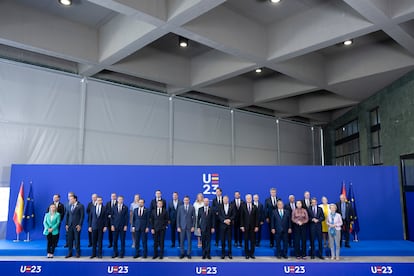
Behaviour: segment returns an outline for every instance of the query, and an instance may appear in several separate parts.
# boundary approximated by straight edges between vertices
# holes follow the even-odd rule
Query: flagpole
[[[26,242],[30,242],[31,241],[30,238],[30,232],[27,232],[27,239],[23,241]]]

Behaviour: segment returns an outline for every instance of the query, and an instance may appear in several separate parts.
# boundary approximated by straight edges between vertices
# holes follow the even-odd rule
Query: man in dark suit
[[[311,200],[310,193],[309,191],[305,191],[304,194],[304,199],[302,201],[302,207],[307,210],[308,210],[311,205]]]
[[[269,229],[269,233],[270,247],[273,248],[274,246],[274,241],[275,237],[274,234],[271,233],[271,217],[273,213],[273,212],[277,207],[277,202],[279,199],[277,196],[277,192],[276,188],[270,188],[270,196],[265,201],[266,223],[267,221]]]
[[[163,207],[163,201],[159,200],[156,207],[152,210],[150,219],[151,231],[154,237],[154,254],[153,259],[155,259],[159,256],[163,260],[164,250],[164,246],[165,232],[168,225],[168,214],[166,208]],[[160,251],[158,256],[158,246],[160,247]]]
[[[217,247],[221,238],[221,226],[220,228],[221,223],[219,217],[219,210],[223,205],[223,201],[222,190],[221,188],[217,188],[216,191],[216,197],[213,199],[212,204],[212,209],[214,210],[215,214],[215,226],[214,224],[215,232],[215,246]]]
[[[53,197],[53,202],[50,204],[54,204],[56,206],[56,210],[60,215],[61,221],[60,219],[59,227],[58,225],[59,232],[57,235],[57,243],[59,240],[59,235],[62,221],[63,221],[65,214],[65,206],[60,201],[60,196],[59,194],[55,194]],[[46,211],[47,212],[49,212],[49,206]],[[56,245],[57,247],[57,244]]]
[[[310,235],[311,251],[311,259],[315,259],[315,239],[317,239],[318,243],[318,258],[323,259],[325,258],[322,255],[322,223],[324,222],[325,218],[322,208],[318,207],[317,204],[317,199],[312,197],[311,201],[311,205],[308,210],[309,218]]]
[[[70,197],[74,195],[74,192],[68,192],[67,196],[68,202],[65,206],[65,213],[66,215],[66,211],[71,208],[70,201]],[[68,248],[69,243],[68,232],[67,230],[65,234],[66,238],[66,239],[64,247],[67,248]]]
[[[287,253],[288,247],[288,234],[292,232],[291,219],[291,215],[288,210],[284,209],[283,203],[280,199],[277,204],[277,209],[274,210],[272,215],[271,222],[272,233],[275,235],[276,249],[276,256],[278,259],[282,258],[288,259]],[[283,242],[283,248],[282,250],[281,242]]]
[[[179,200],[178,193],[179,192],[174,192],[172,196],[173,198],[169,204],[168,207],[168,213],[170,222],[171,240],[171,247],[174,248],[175,246],[176,239],[177,235],[177,213],[178,207],[182,205],[183,204],[181,200]],[[180,238],[178,234],[178,243],[180,243]]]
[[[198,230],[201,234],[202,246],[202,258],[204,259],[206,258],[211,259],[210,250],[211,252],[211,234],[213,234],[215,230],[214,228],[215,218],[215,213],[209,205],[209,199],[204,197],[204,206],[198,209]]]
[[[107,211],[107,218],[108,238],[109,243],[108,248],[111,248],[113,244],[113,233],[111,229],[111,218],[112,210],[117,204],[117,194],[115,193],[111,193],[111,197],[110,201],[107,202],[105,207]]]
[[[142,239],[143,251],[143,258],[147,258],[148,253],[147,238],[147,233],[149,232],[150,222],[149,224],[150,217],[150,213],[148,209],[144,207],[145,202],[144,199],[140,199],[138,203],[138,208],[135,208],[133,212],[132,225],[132,234],[135,235],[135,253],[134,258],[140,257],[139,250],[141,238]]]
[[[252,202],[252,195],[250,194],[245,195],[246,203],[242,205],[241,210],[240,218],[241,226],[241,230],[244,234],[244,241],[245,255],[246,259],[250,258],[254,259],[255,258],[254,254],[255,250],[255,235],[258,231],[259,221],[258,211],[256,207]],[[250,247],[249,245],[250,242]]]
[[[92,234],[92,254],[90,258],[96,258],[94,257],[102,258],[102,248],[103,234],[107,229],[106,224],[107,226],[107,214],[105,206],[103,206],[103,202],[102,197],[98,196],[96,198],[96,203],[91,208],[89,212],[88,223],[88,232]],[[97,246],[98,248],[98,255],[97,252]]]
[[[162,194],[160,190],[157,190],[155,193],[155,198],[153,199],[152,200],[150,204],[150,211],[152,212],[153,209],[157,208],[157,203],[158,201],[162,201],[163,203],[163,208],[167,208],[167,204],[165,199],[162,198]]]
[[[241,208],[244,203],[244,202],[240,197],[240,192],[236,191],[234,195],[234,199],[231,203],[235,211],[234,224],[234,233],[233,231],[234,237],[235,247],[241,248],[242,246],[243,234],[240,227],[241,227],[240,220],[241,222]]]
[[[80,256],[80,233],[82,225],[84,218],[84,211],[85,213],[84,206],[78,202],[76,194],[69,197],[69,203],[70,207],[66,211],[66,230],[68,233],[68,253],[65,258],[69,258],[72,257],[73,243],[75,241],[76,257],[79,258]]]
[[[264,224],[265,218],[266,217],[264,207],[262,203],[260,203],[258,194],[255,194],[253,197],[253,204],[257,207],[258,211],[259,221],[259,228],[257,233],[256,234],[256,247],[259,247],[260,245],[261,239],[261,235],[262,225]]]
[[[226,242],[227,240],[228,251],[228,255],[229,259],[232,259],[232,246],[231,242],[232,238],[232,225],[234,221],[235,213],[234,208],[230,203],[229,205],[229,200],[228,196],[225,196],[221,199],[223,200],[223,204],[218,206],[218,213],[220,224],[221,242],[222,252],[221,259],[225,259],[225,250]]]
[[[189,204],[190,200],[188,196],[185,196],[183,200],[184,204],[179,207],[177,213],[177,230],[180,234],[180,259],[184,258],[184,243],[186,237],[187,239],[187,258],[191,260],[191,233],[194,232],[195,222],[195,210],[193,206]]]
[[[95,193],[91,195],[91,202],[89,202],[87,206],[86,211],[88,218],[88,222],[89,220],[90,214],[93,207],[95,206],[97,198],[97,194]],[[88,230],[88,247],[91,247],[92,245],[92,232],[89,232]]]
[[[347,200],[345,196],[346,195],[341,194],[340,197],[340,202],[337,203],[337,211],[342,217],[343,223],[341,233],[341,248],[342,246],[342,240],[346,239],[345,240],[345,247],[346,247],[350,248],[349,239],[349,235],[350,225],[353,221],[354,216],[354,212],[352,206]]]
[[[124,196],[118,196],[117,201],[117,205],[114,206],[111,211],[111,230],[113,233],[113,253],[112,258],[121,257],[119,258],[124,258],[125,252],[125,241],[126,233],[128,225],[129,212],[128,208],[124,203]],[[121,245],[121,249],[122,250],[118,251],[118,238],[120,239]]]
[[[293,212],[296,208],[295,196],[293,195],[289,195],[288,200],[288,202],[286,203],[284,208],[289,211],[289,213],[292,217]],[[288,242],[290,247],[293,248],[293,243],[294,239],[293,234],[293,230],[292,232],[288,234]]]

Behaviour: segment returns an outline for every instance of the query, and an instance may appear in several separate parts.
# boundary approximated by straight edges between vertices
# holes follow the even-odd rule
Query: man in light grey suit
[[[187,255],[188,259],[191,259],[191,233],[194,232],[195,222],[195,210],[193,206],[189,204],[190,200],[188,196],[185,196],[183,200],[183,205],[178,206],[177,217],[177,232],[179,232],[180,238],[180,250],[181,252],[180,259],[184,258],[184,242],[186,236],[187,242],[188,246],[187,251]]]

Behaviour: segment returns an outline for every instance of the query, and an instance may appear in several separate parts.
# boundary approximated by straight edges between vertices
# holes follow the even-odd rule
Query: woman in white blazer
[[[336,204],[330,204],[330,212],[329,217],[325,219],[329,229],[329,243],[331,251],[331,260],[335,260],[333,259],[339,260],[340,245],[341,233],[341,228],[343,224],[342,218],[340,214],[336,212],[337,208]]]

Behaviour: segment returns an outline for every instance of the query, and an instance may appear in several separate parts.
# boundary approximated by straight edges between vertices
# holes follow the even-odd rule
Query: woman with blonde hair
[[[331,260],[339,260],[340,245],[341,233],[341,228],[343,224],[342,218],[340,214],[336,212],[337,208],[336,204],[331,204],[329,205],[330,209],[330,213],[326,220],[326,222],[329,228],[329,243],[331,251]]]
[[[57,207],[54,203],[49,206],[49,210],[50,211],[45,214],[43,222],[44,228],[43,234],[48,237],[47,238],[47,257],[49,258],[53,258],[54,256],[54,252],[58,241],[57,238],[58,238],[60,221],[61,221],[60,215],[57,211]]]
[[[195,228],[193,229],[198,229],[198,214],[199,208],[203,207],[204,205],[204,197],[202,193],[198,193],[200,194],[197,194],[196,200],[193,205],[195,209],[196,223]],[[202,247],[201,234],[199,231],[194,231],[194,235],[197,236],[198,242],[198,248],[200,248]]]
[[[325,248],[329,246],[328,227],[329,226],[325,223],[322,223],[322,229],[323,247]],[[324,215],[325,218],[328,218],[330,213],[328,201],[327,197],[323,196],[321,199],[321,201],[322,203],[318,206],[322,208]]]

